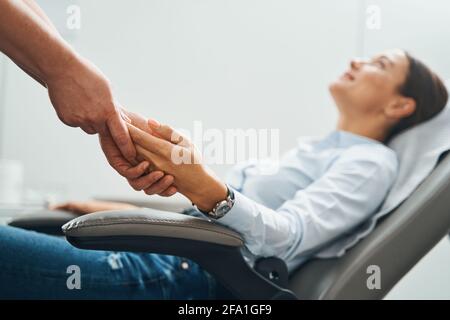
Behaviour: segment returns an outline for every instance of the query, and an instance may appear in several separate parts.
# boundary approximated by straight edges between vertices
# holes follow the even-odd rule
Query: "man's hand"
[[[46,79],[47,86],[50,99],[61,121],[69,126],[75,127],[79,127],[89,134],[96,134],[105,135],[110,134],[113,140],[122,154],[128,161],[132,161],[136,156],[136,152],[133,144],[130,138],[124,119],[125,118],[120,107],[114,98],[108,79],[92,64],[80,57],[77,60],[67,64],[68,69],[62,74]]]
[[[76,68],[73,76],[57,78],[47,82],[50,99],[61,121],[70,126],[79,126],[86,132],[90,134],[99,133],[101,147],[110,165],[121,175],[127,179],[129,184],[137,191],[143,190],[147,194],[158,194],[162,196],[170,196],[178,192],[173,186],[173,177],[165,174],[161,171],[155,171],[149,172],[150,163],[146,161],[139,163],[134,145],[130,137],[125,121],[129,122],[146,132],[151,134],[152,130],[148,127],[147,120],[139,115],[120,108],[114,99],[107,79],[90,63],[84,62],[86,68]]]
[[[139,163],[134,145],[130,137],[125,121],[131,123],[146,132],[152,134],[146,119],[137,114],[122,109],[114,99],[109,83],[99,70],[85,60],[83,69],[79,67],[67,76],[57,77],[47,82],[48,92],[53,105],[61,121],[70,126],[80,127],[89,134],[99,133],[101,147],[110,165],[120,174],[127,179],[129,184],[137,191],[143,190],[148,195],[157,194],[168,197],[176,193],[176,188],[172,186],[174,180],[172,176],[166,175],[161,171],[155,171],[149,172],[150,163],[146,161]]]
[[[116,145],[109,133],[100,135],[100,143],[103,151],[106,156],[109,163],[117,172],[127,179],[129,184],[137,191],[143,190],[146,194],[151,195],[157,194],[165,197],[169,197],[177,193],[177,189],[173,185],[174,179],[172,175],[167,175],[161,170],[151,171],[152,164],[148,161],[145,160],[138,164],[138,161],[144,159],[138,156],[136,161],[131,162],[125,159]],[[144,131],[151,134],[153,132],[148,125],[146,119],[139,115],[128,111],[122,110],[130,123]]]

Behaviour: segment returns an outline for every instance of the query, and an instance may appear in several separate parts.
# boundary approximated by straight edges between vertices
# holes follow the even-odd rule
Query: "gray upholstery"
[[[78,215],[70,212],[62,211],[54,211],[48,210],[42,209],[44,210],[37,210],[33,211],[28,214],[22,215],[9,222],[10,226],[54,235],[63,235],[61,228],[61,226],[72,219],[76,218]]]
[[[152,236],[194,240],[234,247],[239,247],[243,246],[243,240],[239,234],[227,228],[212,223],[207,220],[182,214],[152,209],[136,209],[138,210],[116,211],[98,212],[87,215],[81,216],[65,224],[62,228],[66,236],[75,237],[96,237],[119,236]]]

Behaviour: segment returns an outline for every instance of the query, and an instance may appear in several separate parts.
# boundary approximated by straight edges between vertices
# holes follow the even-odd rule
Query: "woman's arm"
[[[138,209],[139,207],[126,203],[105,201],[99,201],[93,200],[91,201],[85,201],[83,202],[75,201],[59,204],[49,206],[49,209],[54,210],[60,210],[72,212],[81,215],[102,211],[119,210],[123,210]]]

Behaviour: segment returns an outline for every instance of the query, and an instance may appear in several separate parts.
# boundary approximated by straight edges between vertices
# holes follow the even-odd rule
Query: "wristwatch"
[[[226,186],[228,191],[227,198],[217,203],[214,207],[210,212],[205,212],[201,210],[194,204],[197,210],[204,214],[213,219],[219,219],[221,218],[231,210],[234,204],[235,200],[234,193],[231,188],[227,185]]]

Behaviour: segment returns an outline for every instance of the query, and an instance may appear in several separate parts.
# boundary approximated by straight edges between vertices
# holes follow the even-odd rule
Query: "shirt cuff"
[[[237,191],[233,188],[230,188],[233,190],[235,199],[233,207],[221,218],[216,220],[217,222],[233,229],[240,233],[245,235],[251,230],[255,223],[255,215],[257,212],[254,202]]]

